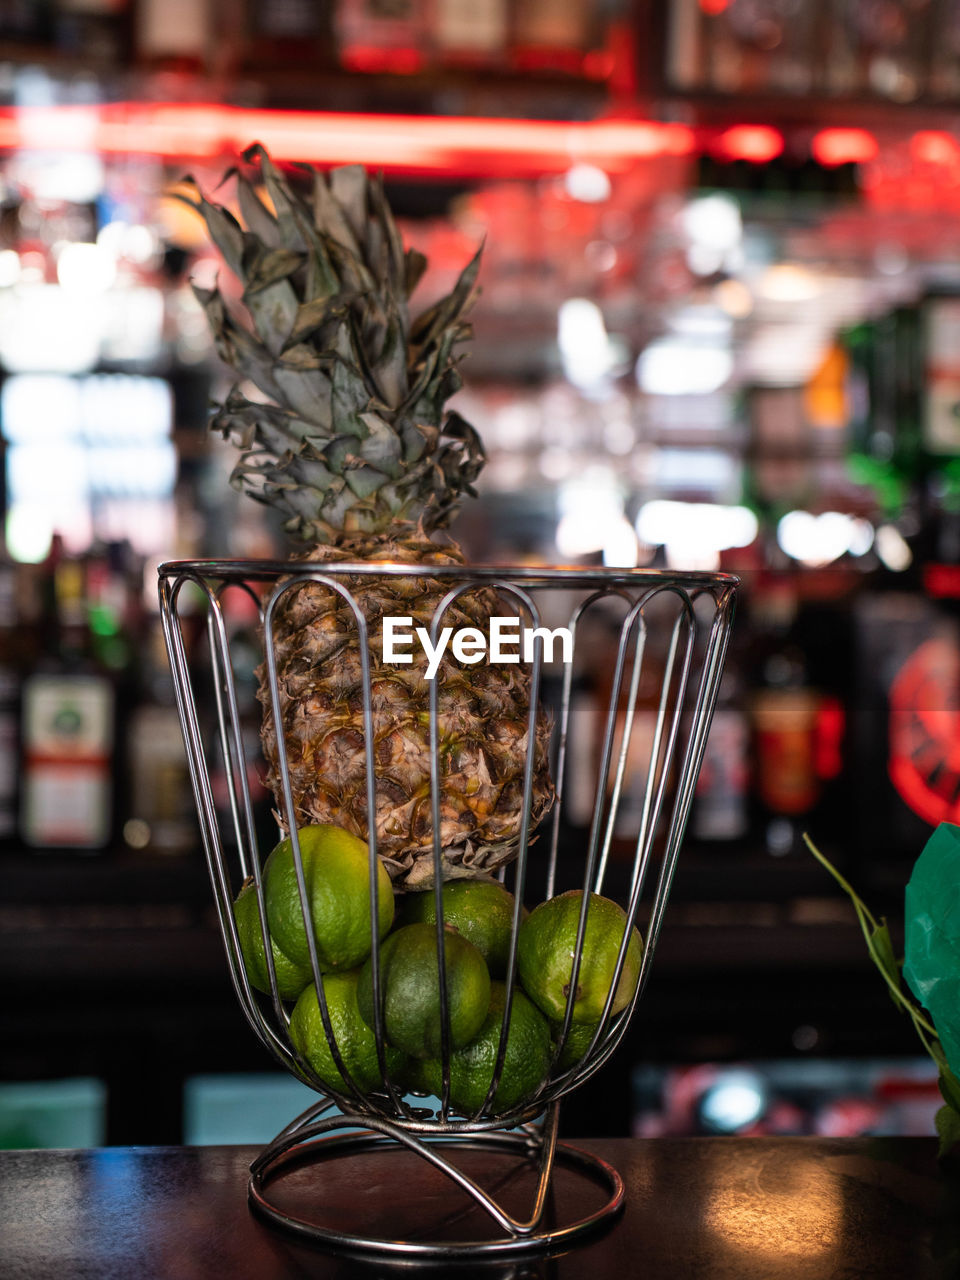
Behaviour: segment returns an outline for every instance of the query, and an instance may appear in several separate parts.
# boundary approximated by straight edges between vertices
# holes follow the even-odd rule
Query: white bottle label
[[[107,680],[95,675],[49,676],[40,674],[29,678],[24,688],[24,766],[22,820],[22,839],[31,846],[103,847],[109,839],[112,789],[113,717],[113,688]]]

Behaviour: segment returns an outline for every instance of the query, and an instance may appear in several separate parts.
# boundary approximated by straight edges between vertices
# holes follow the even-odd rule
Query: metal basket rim
[[[720,571],[674,570],[643,568],[466,564],[433,565],[382,561],[313,561],[262,559],[165,560],[156,567],[160,578],[175,578],[185,574],[269,579],[298,572],[347,574],[394,577],[411,576],[457,579],[466,575],[479,581],[498,582],[506,576],[526,582],[547,585],[607,584],[612,586],[641,584],[708,588],[717,587],[737,588],[742,580],[738,575]]]

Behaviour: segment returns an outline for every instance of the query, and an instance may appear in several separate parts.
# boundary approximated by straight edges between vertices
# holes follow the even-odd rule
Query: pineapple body
[[[367,761],[358,630],[353,610],[340,595],[314,582],[288,591],[275,612],[274,638],[280,696],[280,741],[270,693],[262,671],[260,695],[264,711],[262,739],[274,795],[281,795],[278,753],[283,749],[289,766],[297,823],[333,822],[366,839],[368,832]],[[437,673],[442,878],[486,874],[516,856],[523,813],[523,777],[528,741],[530,673],[521,666],[484,663],[465,668],[446,653]],[[425,654],[415,645],[409,666],[383,663],[381,622],[384,616],[411,616],[414,626],[428,627],[451,582],[419,577],[354,577],[345,582],[363,612],[368,630],[376,787],[377,850],[399,889],[423,889],[434,880],[429,701]],[[307,553],[304,567],[333,560],[434,565],[464,562],[456,545],[441,546],[413,530],[404,537],[355,538]],[[488,630],[490,615],[505,611],[494,590],[485,588],[466,593],[444,614],[443,625]],[[554,795],[548,767],[549,721],[541,713],[536,722],[530,832],[547,810]]]

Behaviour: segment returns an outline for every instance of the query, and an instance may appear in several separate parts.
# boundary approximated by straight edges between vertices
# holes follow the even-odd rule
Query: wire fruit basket
[[[623,1207],[624,1185],[612,1165],[557,1139],[559,1100],[597,1072],[621,1043],[648,977],[715,704],[734,610],[737,582],[731,575],[634,570],[284,563],[263,561],[197,561],[160,565],[159,588],[163,624],[208,869],[232,981],[244,1014],[260,1041],[284,1067],[321,1097],[277,1135],[252,1163],[248,1194],[253,1208],[272,1223],[309,1240],[349,1251],[408,1259],[509,1256],[565,1245],[609,1219]],[[346,1089],[337,1089],[320,1079],[290,1037],[290,1010],[278,990],[264,889],[267,844],[255,814],[256,779],[265,770],[256,737],[250,733],[254,666],[260,666],[273,708],[280,706],[275,628],[277,609],[288,593],[319,586],[338,596],[355,623],[368,815],[376,813],[380,773],[373,718],[369,619],[358,596],[378,580],[405,578],[413,591],[428,584],[438,599],[429,627],[435,647],[447,614],[466,592],[487,592],[526,623],[533,641],[521,657],[530,688],[516,858],[496,872],[515,894],[497,1057],[486,1099],[467,1115],[450,1104],[449,975],[439,966],[442,1084],[437,1097],[424,1096],[391,1075],[383,1026],[381,945],[372,931],[374,1030],[383,1085],[366,1092],[354,1083],[333,1033],[316,947],[310,942],[310,968],[327,1042]],[[396,1238],[396,1232],[366,1233],[323,1220],[322,1202],[311,1214],[291,1210],[274,1191],[292,1169],[371,1151],[410,1151],[451,1180],[488,1225],[481,1238]],[[524,901],[546,901],[570,887],[583,891],[565,1012],[554,1036],[550,1066],[536,1090],[506,1110],[494,1106],[505,1058],[511,1009],[518,988],[517,947]],[[567,1051],[591,893],[618,900],[626,921],[600,1020],[573,1053]],[[426,687],[422,714],[428,726],[437,956],[445,955],[440,836],[442,775],[438,679]],[[504,1155],[533,1173],[529,1213],[509,1209],[462,1166],[464,1153]],[[255,989],[245,964],[233,907],[240,885],[252,880],[269,976],[270,994]],[[291,844],[303,921],[311,920],[288,761],[277,716],[278,829]],[[550,1220],[551,1183],[558,1165],[602,1188],[602,1203],[562,1221]],[[533,821],[535,729],[546,702],[553,718],[549,757],[556,798],[544,821]],[[636,984],[624,1007],[613,1008],[635,924],[642,922],[643,944]],[[370,919],[379,919],[377,823],[368,821]],[[257,618],[255,654],[230,622],[237,593]],[[586,675],[602,691],[588,727],[576,716],[578,682]],[[586,814],[571,825],[568,797],[586,790]],[[549,636],[563,631],[562,662]]]

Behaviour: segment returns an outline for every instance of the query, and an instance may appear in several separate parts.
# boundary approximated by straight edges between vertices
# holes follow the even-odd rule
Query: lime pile
[[[435,890],[407,894],[396,905],[385,866],[377,863],[378,919],[372,928],[367,844],[330,824],[305,827],[298,832],[310,926],[305,920],[291,841],[282,840],[270,854],[262,872],[262,898],[278,997],[294,1004],[289,1019],[290,1038],[300,1057],[323,1085],[350,1094],[350,1083],[361,1094],[384,1088],[383,1067],[394,1084],[426,1094],[442,1094],[444,1030],[449,1054],[449,1099],[454,1111],[469,1116],[484,1108],[492,1115],[508,1113],[534,1097],[555,1064],[561,1072],[575,1066],[589,1050],[609,996],[628,917],[615,901],[589,894],[575,991],[570,989],[584,894],[574,890],[547,900],[528,913],[501,883],[485,879],[447,881],[440,890],[444,925],[441,938],[447,1012],[444,1026]],[[257,889],[252,880],[244,884],[233,906],[246,974],[253,988],[270,994],[271,984]],[[638,984],[644,944],[634,927],[607,1016],[613,1017],[631,1003]],[[501,1037],[515,915],[520,922],[515,951],[517,982],[514,988],[498,1085],[490,1098]],[[317,961],[330,1030],[325,1027],[310,960],[311,938]],[[375,1007],[373,937],[378,939],[379,1009]],[[569,1001],[571,1026],[556,1054]],[[379,1020],[384,1058],[378,1056],[375,1031]]]

